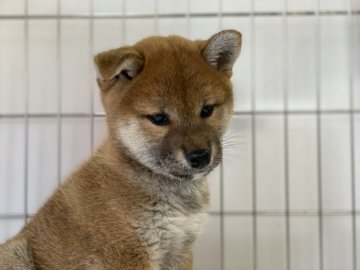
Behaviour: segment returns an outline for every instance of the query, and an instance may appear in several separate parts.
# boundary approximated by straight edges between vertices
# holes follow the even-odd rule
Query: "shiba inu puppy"
[[[61,269],[78,270],[82,269],[97,270],[113,269],[130,270],[179,270],[192,269],[192,246],[204,223],[209,201],[206,175],[220,163],[222,154],[221,140],[232,114],[233,106],[232,86],[230,80],[233,65],[240,52],[241,34],[233,29],[217,33],[208,40],[191,41],[177,36],[145,38],[133,46],[122,47],[98,54],[94,59],[98,74],[97,80],[106,114],[108,135],[94,155],[65,181],[18,235],[0,247],[0,270],[26,270],[31,269],[44,270]]]

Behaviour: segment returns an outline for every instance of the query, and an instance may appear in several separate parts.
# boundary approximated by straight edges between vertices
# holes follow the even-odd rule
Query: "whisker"
[[[232,136],[224,137],[221,139],[224,141],[231,140],[235,140],[244,138],[244,135],[240,136],[242,135],[234,136],[236,135]]]
[[[242,156],[242,154],[238,152],[234,152],[236,151],[232,152],[224,152],[222,153],[222,157],[223,161],[235,160],[241,158]]]
[[[238,142],[230,142],[222,143],[222,147],[233,146],[241,146],[245,145],[245,141],[242,141]]]

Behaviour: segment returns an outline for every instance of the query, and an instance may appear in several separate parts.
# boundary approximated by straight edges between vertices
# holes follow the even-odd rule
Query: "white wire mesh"
[[[233,28],[240,30],[245,35],[242,54],[234,69],[235,107],[236,113],[230,129],[234,147],[225,151],[224,164],[212,174],[209,181],[212,195],[209,221],[195,248],[195,269],[287,270],[359,269],[358,257],[360,190],[360,57],[360,0],[251,0],[247,1],[225,0],[189,0],[185,1],[165,0],[78,0],[0,0],[0,241],[15,233],[38,208],[62,179],[89,155],[104,134],[104,115],[95,83],[91,57],[94,53],[125,44],[130,44],[146,36],[156,34],[164,35],[177,34],[191,38],[207,38],[220,29]]]

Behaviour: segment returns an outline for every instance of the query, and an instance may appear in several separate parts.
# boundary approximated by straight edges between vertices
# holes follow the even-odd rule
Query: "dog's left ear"
[[[196,41],[200,47],[201,52],[202,56],[205,60],[207,62],[217,70],[225,73],[230,77],[232,73],[232,68],[234,64],[240,53],[242,41],[242,37],[241,33],[235,30],[224,30],[214,35],[209,39],[205,41]]]

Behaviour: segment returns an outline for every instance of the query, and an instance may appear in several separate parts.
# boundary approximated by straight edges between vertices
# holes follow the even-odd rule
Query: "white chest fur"
[[[171,215],[165,215],[159,212],[154,215],[152,219],[148,219],[141,228],[141,237],[153,263],[155,269],[168,270],[174,270],[179,269],[181,263],[189,254],[190,249],[197,236],[201,232],[207,215],[206,212],[195,213],[186,215],[180,213],[172,212]]]
[[[203,228],[207,216],[208,202],[208,186],[205,178],[194,181],[182,182],[165,181],[161,182],[154,179],[150,179],[142,178],[142,186],[146,186],[148,191],[151,191],[150,199],[140,205],[143,210],[135,219],[132,225],[135,229],[140,241],[149,254],[153,270],[176,270],[181,269],[181,266],[191,250],[193,244],[196,238]]]

